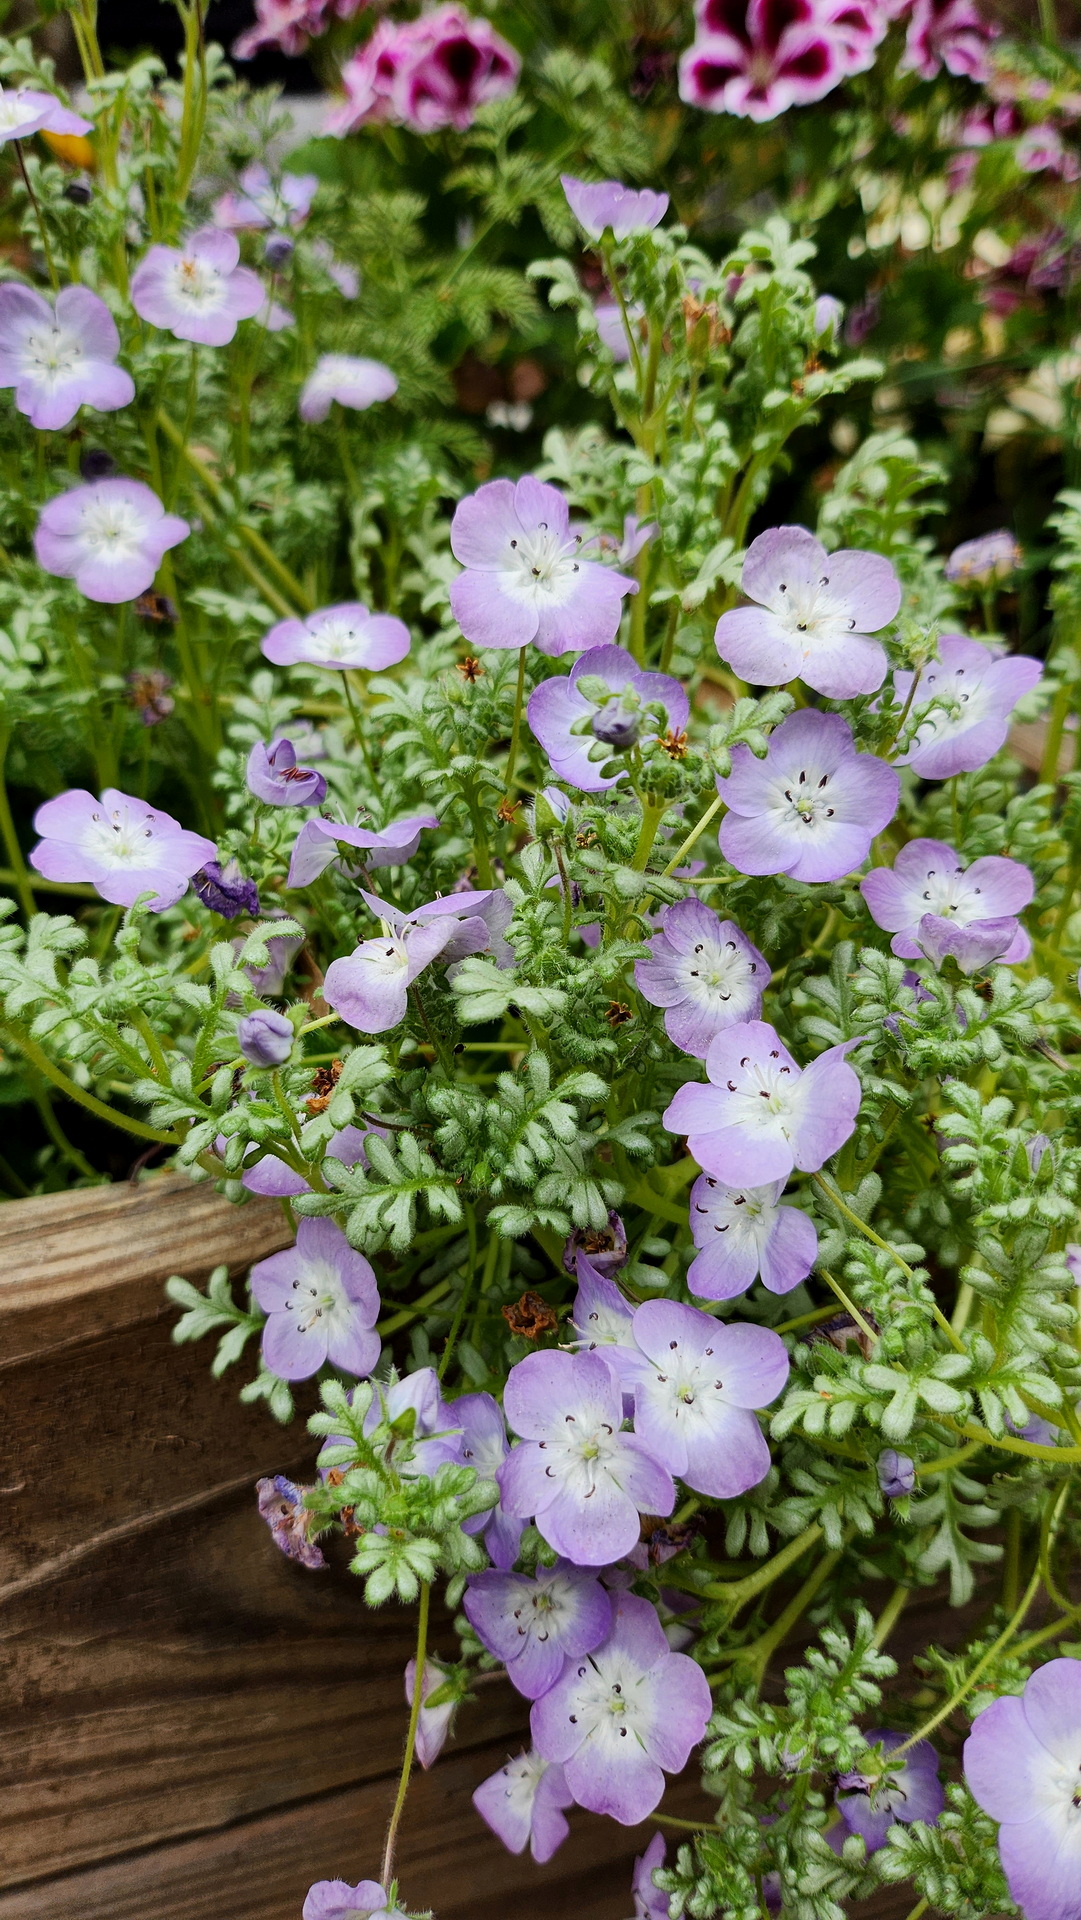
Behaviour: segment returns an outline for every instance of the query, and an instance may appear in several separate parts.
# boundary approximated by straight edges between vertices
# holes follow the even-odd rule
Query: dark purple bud
[[[255,882],[241,874],[235,860],[229,860],[224,867],[217,861],[209,861],[192,878],[192,886],[197,895],[210,910],[230,921],[244,914],[258,916],[260,912],[259,896]]]
[[[111,454],[104,449],[90,448],[80,456],[80,472],[84,480],[90,482],[113,476],[116,472],[116,464]]]
[[[591,721],[591,731],[599,741],[612,747],[614,751],[622,751],[632,747],[638,738],[642,719],[641,709],[637,705],[633,708],[625,704],[622,699],[613,699],[597,710]]]
[[[910,1457],[891,1448],[886,1448],[880,1454],[877,1461],[877,1474],[881,1491],[888,1499],[897,1499],[911,1493],[915,1485],[916,1474],[914,1462]]]
[[[877,291],[871,291],[862,302],[855,304],[849,311],[844,328],[844,339],[849,346],[860,346],[874,329],[880,316],[881,306],[881,294]]]
[[[295,1035],[292,1024],[285,1016],[270,1008],[259,1008],[239,1021],[237,1029],[237,1044],[242,1055],[252,1065],[267,1069],[279,1067],[288,1060],[293,1048]]]
[[[72,180],[66,184],[63,190],[63,197],[71,204],[84,207],[89,205],[93,199],[93,188],[85,178]]]
[[[273,232],[268,235],[264,244],[264,258],[268,266],[273,270],[278,270],[287,264],[294,254],[294,242],[285,232]]]
[[[563,1249],[562,1262],[565,1271],[572,1276],[577,1275],[577,1254],[583,1252],[596,1270],[605,1275],[617,1271],[625,1265],[627,1257],[627,1244],[626,1231],[621,1218],[614,1210],[609,1210],[607,1226],[603,1229],[574,1228]]]

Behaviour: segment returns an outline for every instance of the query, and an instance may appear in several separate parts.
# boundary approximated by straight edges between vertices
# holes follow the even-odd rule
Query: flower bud
[[[634,745],[640,732],[642,713],[637,704],[632,707],[623,696],[610,700],[593,715],[591,730],[597,739],[616,751],[625,751]]]
[[[911,1493],[915,1485],[915,1465],[910,1457],[891,1448],[880,1451],[877,1462],[877,1474],[881,1491],[888,1499],[897,1499]]]
[[[264,244],[264,258],[268,266],[275,271],[285,266],[291,259],[295,251],[293,240],[285,232],[273,232],[268,235]]]
[[[240,1020],[237,1029],[237,1040],[239,1051],[250,1064],[266,1069],[280,1067],[289,1059],[294,1043],[294,1030],[292,1024],[285,1016],[270,1008],[260,1007]]]

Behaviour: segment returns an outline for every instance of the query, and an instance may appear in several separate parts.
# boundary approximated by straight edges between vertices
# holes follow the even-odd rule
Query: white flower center
[[[146,526],[139,508],[129,500],[113,495],[103,497],[99,495],[85,502],[81,511],[81,543],[88,553],[120,564],[139,555]]]
[[[766,1062],[755,1061],[746,1055],[741,1061],[742,1082],[729,1078],[726,1083],[728,1093],[735,1098],[728,1104],[737,1110],[732,1122],[754,1132],[767,1131],[774,1135],[779,1131],[784,1138],[788,1137],[788,1125],[794,1108],[799,1075],[791,1066],[782,1063],[779,1049],[774,1049]]]
[[[301,1334],[310,1334],[325,1317],[336,1318],[348,1305],[338,1272],[326,1263],[312,1262],[306,1267],[303,1277],[292,1281],[291,1298],[285,1302],[284,1311],[294,1317],[296,1329]]]
[[[595,1494],[598,1483],[610,1474],[619,1451],[614,1428],[605,1422],[588,1428],[571,1413],[565,1416],[565,1434],[558,1439],[539,1442],[539,1448],[550,1456],[546,1471],[549,1478],[563,1480],[579,1499],[589,1499]]]
[[[832,788],[833,776],[827,772],[819,773],[817,769],[800,769],[797,776],[778,775],[776,807],[781,811],[784,827],[800,827],[817,830],[834,817],[836,795]]]
[[[677,976],[686,989],[688,998],[711,1007],[728,1004],[735,994],[739,999],[753,989],[752,980],[758,967],[733,940],[724,941],[708,940],[696,944],[691,952],[680,956],[676,968]]]
[[[359,631],[356,625],[344,618],[336,617],[322,621],[314,631],[308,630],[308,637],[305,642],[305,651],[311,655],[343,661],[350,661],[355,655],[359,639]]]
[[[924,913],[955,919],[960,927],[965,927],[975,920],[997,916],[988,912],[982,901],[982,890],[968,879],[964,869],[959,866],[953,869],[927,869],[925,884],[920,888],[918,906],[921,917]]]
[[[95,810],[83,837],[87,850],[98,860],[116,869],[145,867],[151,863],[154,856],[154,817],[152,813],[140,813],[133,819],[127,807],[121,807],[107,814]]]
[[[855,630],[857,621],[848,614],[844,605],[833,594],[828,573],[813,584],[780,582],[777,589],[777,598],[773,610],[778,621],[803,649],[805,660],[818,640],[833,639]]]
[[[82,345],[74,332],[54,322],[27,334],[20,358],[22,374],[37,384],[53,389],[62,384],[86,360]]]
[[[169,276],[173,298],[178,306],[192,313],[207,315],[219,311],[227,299],[227,280],[214,265],[196,255],[183,255],[170,267]]]
[[[28,115],[28,108],[19,91],[5,91],[0,88],[0,133],[18,125],[25,121]]]
[[[512,538],[509,543],[506,568],[500,576],[503,589],[510,597],[534,606],[557,606],[565,604],[576,590],[580,573],[579,551],[581,535],[562,536],[550,529],[547,522],[539,522],[537,527]]]
[[[706,1206],[695,1202],[694,1210],[697,1215],[702,1216],[716,1234],[734,1232],[735,1241],[753,1241],[761,1251],[769,1239],[777,1211],[775,1204],[767,1204],[762,1189],[736,1191],[719,1189],[717,1181],[707,1178],[707,1185],[714,1190]]]
[[[949,675],[935,669],[925,675],[918,690],[921,708],[933,702],[932,710],[920,720],[912,747],[925,746],[933,740],[955,733],[965,731],[981,722],[988,710],[989,702],[983,673],[977,667],[974,671],[959,666]]]
[[[533,1591],[524,1602],[513,1610],[518,1637],[528,1640],[534,1637],[543,1644],[553,1637],[559,1638],[567,1622],[574,1612],[574,1589],[565,1575],[559,1575]]]
[[[575,1711],[568,1716],[586,1738],[593,1734],[605,1748],[618,1749],[626,1740],[641,1739],[640,1728],[646,1731],[654,1716],[654,1703],[647,1673],[634,1666],[623,1651],[602,1649],[582,1661],[576,1671],[579,1684],[573,1702]]]

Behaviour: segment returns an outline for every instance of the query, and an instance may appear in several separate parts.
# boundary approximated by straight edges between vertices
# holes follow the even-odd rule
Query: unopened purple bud
[[[116,463],[112,455],[104,449],[90,448],[81,455],[79,463],[80,473],[85,481],[94,481],[110,477],[116,473]]]
[[[624,751],[633,746],[639,735],[642,717],[640,708],[630,706],[621,699],[608,700],[594,715],[591,722],[591,730],[596,738],[616,751]]]
[[[1044,1155],[1051,1145],[1049,1136],[1043,1133],[1038,1133],[1025,1142],[1025,1149],[1031,1170],[1034,1175],[1038,1173]]]
[[[891,1448],[880,1451],[877,1462],[877,1474],[881,1491],[888,1499],[898,1499],[911,1493],[915,1485],[916,1474],[914,1462],[910,1457]]]
[[[272,232],[267,238],[264,244],[264,257],[268,266],[275,271],[286,265],[294,254],[294,243],[288,235],[282,232]]]
[[[627,1258],[627,1238],[624,1224],[618,1213],[609,1209],[607,1226],[603,1229],[574,1228],[563,1247],[562,1262],[565,1271],[574,1277],[577,1273],[577,1256],[581,1251],[598,1273],[611,1274],[624,1266]]]
[[[260,914],[259,896],[255,881],[242,875],[235,860],[230,860],[224,866],[216,861],[209,861],[193,876],[192,885],[197,895],[210,910],[230,921],[245,913],[254,917]]]
[[[289,1059],[294,1043],[294,1030],[290,1021],[275,1010],[263,1007],[242,1018],[238,1024],[237,1039],[239,1051],[250,1064],[267,1069],[279,1067]]]

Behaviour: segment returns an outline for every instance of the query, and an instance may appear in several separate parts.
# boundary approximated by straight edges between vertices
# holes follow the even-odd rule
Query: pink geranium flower
[[[178,248],[152,246],[131,279],[131,300],[136,313],[151,325],[172,332],[176,338],[211,346],[223,346],[233,339],[240,320],[254,317],[267,302],[266,291],[255,272],[239,265],[240,246],[233,234],[211,226],[198,231]]]
[[[115,364],[120,344],[116,325],[103,300],[82,285],[67,286],[56,295],[55,306],[38,290],[12,282],[0,286],[0,387],[15,387],[15,406],[40,430],[66,427],[84,404],[104,413],[124,407],[132,401],[136,390],[130,373]]]
[[[787,5],[771,0],[708,0],[698,9],[698,37],[680,60],[679,96],[688,103],[715,112],[725,112],[763,122],[774,118],[791,106],[819,101],[853,69],[842,34],[830,27],[826,9],[814,6],[811,0],[790,0]]]
[[[918,73],[923,79],[933,79],[944,65],[950,73],[984,84],[990,77],[989,47],[999,33],[997,25],[984,19],[971,0],[915,0],[910,17],[905,51],[901,63],[902,68]]]
[[[479,106],[513,92],[521,68],[518,54],[488,22],[453,4],[440,6],[412,21],[381,21],[366,44],[347,62],[341,74],[347,97],[329,116],[326,131],[340,136],[370,122],[392,121],[424,134],[450,126],[462,132],[471,125]]]

